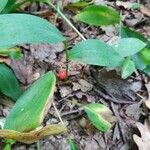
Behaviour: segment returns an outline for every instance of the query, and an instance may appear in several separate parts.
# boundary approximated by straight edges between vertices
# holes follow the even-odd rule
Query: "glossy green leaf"
[[[119,55],[112,47],[102,41],[94,39],[88,39],[90,40],[82,41],[80,42],[73,47],[69,53],[69,58],[70,60],[74,60],[78,61],[82,63],[95,65],[102,66],[113,67],[120,66],[122,63],[124,59],[124,58]]]
[[[84,105],[84,109],[87,114],[89,119],[96,128],[101,131],[105,132],[109,131],[112,125],[111,123],[114,122],[114,118],[112,113],[110,109],[104,105],[102,104],[96,103],[93,103],[89,104],[85,106]]]
[[[17,101],[14,107],[13,107],[5,121],[4,128],[5,129],[13,130],[21,132],[27,132],[39,127],[42,122],[44,118],[44,116],[47,112],[51,104],[55,86],[56,78],[53,72],[48,72],[29,87],[21,96]]]
[[[115,50],[119,55],[123,57],[130,56],[131,56],[137,53],[145,47],[146,45],[144,42],[136,38],[122,38],[122,40],[121,38],[117,44],[113,46]]]
[[[103,25],[110,25],[115,24],[120,22],[120,17],[119,13],[115,11],[115,10],[111,8],[106,6],[97,5],[94,5],[87,7],[80,12],[80,13],[75,16],[76,20],[86,23],[90,25],[100,26]]]
[[[70,150],[79,150],[73,139],[69,139]]]
[[[123,79],[126,79],[128,77],[136,70],[134,60],[133,62],[130,58],[126,58],[123,63],[121,70],[121,75]]]
[[[9,0],[1,0],[0,3],[0,12],[4,9],[8,1]]]
[[[150,48],[144,48],[140,53],[140,55],[143,60],[146,64],[150,64]]]
[[[4,56],[4,57],[8,56],[12,58],[13,59],[20,59],[22,56],[21,49],[19,48],[9,48],[11,49],[5,48],[7,49],[0,49],[0,56]]]
[[[8,66],[4,64],[0,64],[0,92],[11,98],[12,98],[13,101],[16,101],[18,99],[22,92],[21,91],[18,81],[15,76],[13,72]]]
[[[150,46],[150,41],[142,35],[139,33],[135,31],[128,28],[129,27],[121,26],[120,29],[120,34],[121,38],[130,38],[128,37],[136,38],[142,41]]]
[[[34,43],[44,43],[55,44],[64,40],[63,36],[62,35],[55,26],[50,23],[42,18],[31,15],[25,14],[2,14],[4,15],[0,15],[0,48],[7,48],[12,47],[19,44],[24,44],[29,43],[27,44]]]

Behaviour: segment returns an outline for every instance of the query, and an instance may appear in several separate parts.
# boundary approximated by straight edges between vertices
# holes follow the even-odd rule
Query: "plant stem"
[[[67,41],[64,41],[64,46],[66,58],[66,73],[68,78],[69,65],[68,63],[69,61],[68,55],[69,57],[68,52],[68,46],[67,48],[68,44],[67,46]]]
[[[56,112],[61,123],[65,126],[65,125],[58,110],[54,102],[53,101],[53,106]]]
[[[36,143],[37,150],[41,150],[40,146],[40,142],[39,139]]]
[[[76,33],[80,36],[82,40],[86,40],[86,39],[78,30],[71,22],[61,11],[59,6],[56,8],[57,7],[50,2],[45,2],[54,9],[66,22]]]

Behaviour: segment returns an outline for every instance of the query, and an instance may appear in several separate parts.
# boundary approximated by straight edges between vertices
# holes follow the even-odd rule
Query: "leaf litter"
[[[141,98],[136,94],[142,95],[147,101],[146,105],[149,109],[149,99],[145,96],[145,92],[150,93],[149,82],[145,85],[147,89],[144,88],[144,80],[141,74],[137,74],[139,75],[138,81],[133,75],[129,80],[121,80],[117,73],[113,71],[104,70],[100,68],[96,68],[92,67],[88,70],[82,70],[82,65],[75,64],[71,62],[71,70],[69,74],[69,82],[67,84],[63,82],[59,81],[55,91],[55,98],[57,102],[56,104],[58,108],[60,108],[62,114],[66,112],[66,116],[63,116],[64,121],[68,121],[68,127],[81,150],[100,150],[98,149],[107,150],[107,149],[114,150],[122,149],[129,146],[132,150],[132,145],[134,145],[132,138],[133,134],[132,129],[135,128],[135,122],[142,135],[138,136],[134,135],[134,139],[140,150],[148,150],[149,146],[149,125],[137,123],[141,117],[146,118],[147,112],[143,112],[143,108]],[[48,45],[25,45],[23,49],[24,57],[23,59],[18,61],[6,60],[13,69],[23,88],[30,84],[35,80],[43,73],[49,70],[58,70],[65,66],[65,56],[63,44],[54,46]],[[107,133],[103,134],[95,130],[87,121],[87,116],[80,112],[79,107],[72,102],[79,102],[85,104],[89,102],[102,102],[111,108],[118,121],[112,130]],[[136,29],[149,36],[147,21],[147,13],[131,10],[128,12],[123,9],[123,14],[124,22],[131,27],[136,27]],[[102,39],[105,41],[116,41],[112,39],[117,34],[114,29],[111,28],[108,30],[104,28],[84,26],[76,24],[85,37]],[[40,140],[43,150],[49,150],[49,146],[53,150],[69,150],[69,149],[65,136],[61,135],[56,137],[50,137]],[[70,36],[70,44],[72,45],[80,40],[73,31],[67,30],[69,31],[64,31],[66,35]],[[18,150],[35,149],[35,144],[27,145],[17,143],[13,148]],[[6,116],[10,108],[0,104],[0,116]],[[46,117],[50,121],[54,121],[51,119],[59,120],[50,109]],[[96,0],[97,3],[102,2],[111,6],[114,6],[115,2]],[[57,26],[60,27],[61,22],[57,22]],[[142,27],[140,25],[144,22],[146,25]],[[70,119],[71,115],[75,119]],[[66,5],[68,0],[63,3]],[[98,94],[95,89],[100,92]],[[86,128],[83,124],[87,124]],[[38,10],[38,7],[33,8]],[[108,31],[107,35],[104,34]],[[68,29],[65,26],[64,29]],[[71,36],[74,36],[73,40]]]

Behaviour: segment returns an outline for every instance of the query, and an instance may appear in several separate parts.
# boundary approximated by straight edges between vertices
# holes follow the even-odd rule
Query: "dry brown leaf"
[[[143,15],[150,17],[150,9],[147,7],[141,7],[140,10]]]
[[[0,137],[2,138],[11,139],[24,143],[29,144],[33,143],[38,140],[50,135],[55,135],[60,134],[65,132],[66,130],[64,126],[65,125],[59,124],[51,124],[49,125],[48,125],[40,129],[32,131],[27,133],[23,133],[12,130],[0,130]]]
[[[139,129],[141,136],[142,137],[140,137],[135,134],[134,133],[133,138],[139,149],[140,150],[150,150],[150,132],[147,125],[146,124],[144,125],[138,122],[136,124],[138,129]]]
[[[6,57],[1,57],[0,55],[0,63],[7,63],[5,64],[10,65],[10,58]]]

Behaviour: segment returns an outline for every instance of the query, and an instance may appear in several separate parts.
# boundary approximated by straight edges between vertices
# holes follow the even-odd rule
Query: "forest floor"
[[[146,119],[150,128],[149,117],[149,111],[145,104],[145,100],[147,100],[150,93],[150,78],[146,75],[138,71],[129,78],[123,81],[120,76],[114,71],[110,71],[100,67],[79,64],[75,62],[69,62],[69,75],[66,81],[57,80],[57,85],[55,90],[54,99],[57,107],[60,112],[62,118],[79,148],[79,150],[125,150],[129,149],[133,150],[137,150],[138,148],[133,139],[133,134],[140,135],[135,123],[138,122],[144,123]],[[64,45],[60,43],[54,46],[43,44],[22,45],[24,57],[20,60],[10,60],[10,65],[14,71],[23,88],[25,88],[38,78],[42,74],[50,70],[54,71],[56,74],[61,70],[65,69],[66,65],[66,61],[64,49]],[[87,117],[75,103],[78,103],[85,104],[93,102],[99,102],[104,104],[110,108],[118,120],[108,133],[102,133],[96,130],[87,119]],[[122,12],[123,23],[127,26],[132,28],[150,38],[150,10],[131,10],[123,3],[119,4],[114,1],[100,0],[96,0],[96,3],[102,3],[113,7],[117,10]],[[65,6],[70,0],[64,0],[64,6],[63,12],[83,35],[86,38],[90,38],[99,39],[104,41],[110,43],[118,38],[118,26],[99,27],[89,26],[81,23],[75,22],[72,18],[75,12],[65,8]],[[45,5],[41,4],[33,4],[27,8],[23,8],[26,13],[31,13],[35,12],[39,15],[56,25],[59,30],[66,36],[69,42],[69,48],[82,39],[74,32],[59,15],[56,19],[56,13]],[[60,135],[56,136],[50,136],[40,140],[40,145],[42,150],[69,150],[69,146],[65,135]],[[55,123],[60,122],[53,107],[51,107],[44,120],[44,124]],[[13,146],[13,150],[32,150],[37,149],[35,144],[28,145],[17,143]],[[0,116],[6,117],[11,108],[2,104],[0,107]],[[131,0],[127,2],[132,3],[137,1]],[[143,5],[147,6],[146,1]]]

